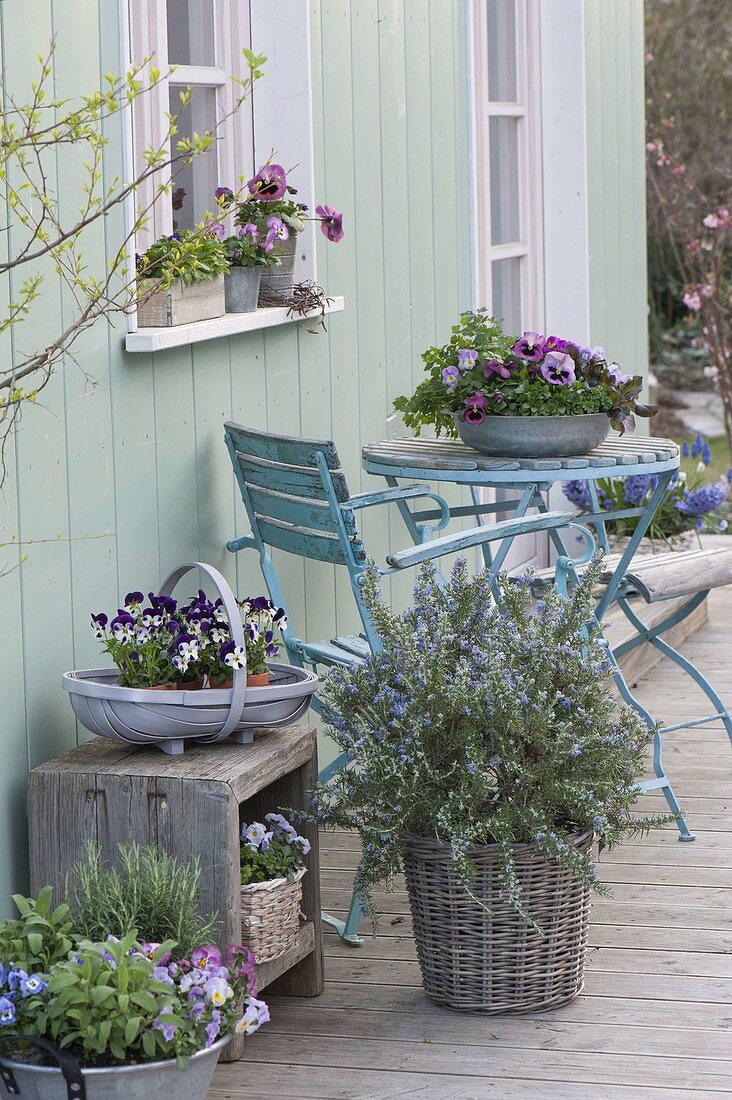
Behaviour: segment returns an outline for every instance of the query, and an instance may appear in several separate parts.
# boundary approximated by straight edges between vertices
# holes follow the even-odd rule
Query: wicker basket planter
[[[488,1013],[520,1013],[556,1007],[574,999],[582,989],[590,906],[590,891],[568,869],[546,861],[534,844],[514,845],[517,875],[522,887],[522,902],[546,934],[540,937],[515,911],[502,894],[496,844],[474,849],[470,854],[478,868],[473,890],[493,912],[486,913],[458,882],[449,846],[435,840],[407,837],[404,866],[418,956],[425,991],[434,1002],[461,1011]],[[576,848],[587,853],[594,839],[590,831],[575,839]]]
[[[302,896],[302,880],[307,868],[302,868],[296,872],[293,882],[280,878],[241,886],[242,944],[254,951],[258,962],[264,962],[278,957],[295,945],[298,937]]]

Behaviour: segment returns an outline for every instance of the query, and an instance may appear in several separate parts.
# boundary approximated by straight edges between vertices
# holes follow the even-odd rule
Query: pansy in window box
[[[225,247],[212,226],[201,227],[194,231],[177,231],[167,237],[162,237],[136,258],[138,295],[137,322],[139,327],[169,327],[192,323],[221,316],[225,311],[225,296],[224,277],[229,270],[229,262]]]
[[[480,311],[463,313],[446,346],[429,348],[422,356],[428,376],[410,397],[398,397],[393,404],[417,435],[425,424],[434,425],[437,432],[460,437],[465,444],[482,453],[522,457],[554,457],[583,454],[602,443],[612,427],[622,434],[635,426],[634,414],[651,417],[657,408],[639,403],[642,377],[625,375],[617,364],[610,361],[601,347],[585,347],[571,340],[529,331],[518,337],[506,334],[497,320]]]
[[[304,859],[310,851],[310,841],[299,834],[283,815],[271,812],[265,815],[264,823],[243,824],[241,831],[241,895],[242,941],[256,956],[259,961],[266,961],[280,956],[296,944],[299,930],[302,898],[302,879],[306,870]]]
[[[292,294],[298,234],[302,233],[307,220],[317,220],[325,237],[333,243],[340,241],[344,235],[342,213],[327,204],[317,204],[314,217],[308,213],[308,206],[292,197],[298,190],[289,183],[288,174],[280,164],[268,162],[247,182],[243,194],[237,197],[227,188],[219,188],[219,192],[226,192],[229,205],[234,209],[236,222],[240,229],[251,227],[250,231],[256,230],[263,249],[275,258],[275,265],[270,269],[263,270],[261,282],[262,292],[279,295],[284,300]],[[261,304],[273,304],[268,296]]]

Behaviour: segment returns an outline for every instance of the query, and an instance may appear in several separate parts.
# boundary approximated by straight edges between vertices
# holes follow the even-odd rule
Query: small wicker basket
[[[440,841],[407,836],[404,867],[419,962],[425,990],[433,1001],[457,1010],[487,1013],[519,1013],[551,1008],[572,1000],[582,989],[590,906],[590,891],[569,869],[547,861],[534,844],[518,844],[513,847],[517,875],[522,887],[522,902],[546,934],[541,936],[519,916],[502,894],[497,845],[480,846],[469,853],[478,868],[472,891],[493,911],[488,914],[472,899],[457,878],[449,846]],[[589,832],[573,840],[582,853],[590,850],[594,836]]]
[[[302,896],[302,878],[307,868],[300,868],[291,883],[285,878],[278,878],[262,882],[249,884],[241,887],[242,944],[254,952],[257,962],[264,962],[278,957],[295,945],[298,937]]]

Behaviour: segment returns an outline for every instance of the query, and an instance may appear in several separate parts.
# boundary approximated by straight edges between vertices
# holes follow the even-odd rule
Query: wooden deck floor
[[[668,735],[665,762],[698,840],[690,845],[677,842],[675,829],[665,830],[602,857],[602,877],[614,886],[614,898],[594,902],[585,991],[574,1003],[552,1012],[521,1018],[461,1016],[430,1004],[421,989],[404,892],[383,895],[380,934],[359,949],[346,948],[333,934],[326,937],[327,992],[318,1000],[272,999],[272,1022],[248,1042],[246,1061],[219,1067],[208,1100],[385,1100],[389,1098],[547,1100],[705,1100],[732,1092],[732,751],[722,728],[716,726]],[[732,589],[712,595],[709,622],[683,649],[711,675],[727,703],[732,704]],[[664,663],[640,684],[639,695],[657,717],[670,721],[707,712],[690,686]],[[322,855],[324,905],[342,913],[350,893],[350,873],[356,859],[355,837],[326,838]]]

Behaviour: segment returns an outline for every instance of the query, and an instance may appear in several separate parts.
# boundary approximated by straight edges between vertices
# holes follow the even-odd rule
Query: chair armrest
[[[343,510],[358,509],[386,503],[406,501],[415,498],[428,498],[436,502],[440,511],[440,520],[433,530],[440,530],[446,526],[450,518],[450,512],[449,507],[444,499],[430,490],[429,485],[424,483],[415,483],[410,485],[400,486],[375,492],[368,492],[354,495],[348,500],[340,505]]]
[[[507,519],[488,526],[482,526],[444,536],[427,543],[411,547],[387,556],[387,562],[396,569],[407,568],[429,559],[460,551],[486,543],[537,531],[553,530],[569,526],[575,518],[575,514],[559,512],[548,512],[529,516]]]

